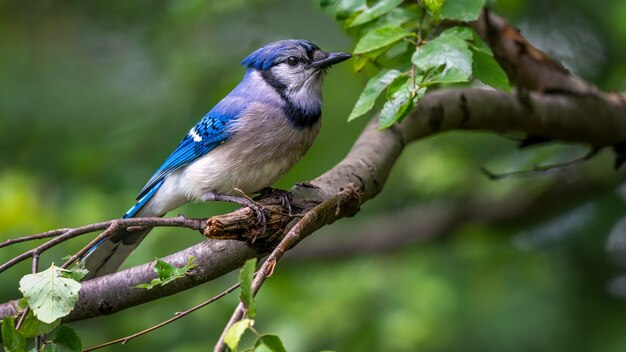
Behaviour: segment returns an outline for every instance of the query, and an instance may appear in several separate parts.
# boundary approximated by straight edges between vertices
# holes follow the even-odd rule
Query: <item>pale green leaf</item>
[[[23,352],[25,349],[25,340],[24,336],[17,331],[15,327],[15,317],[3,317],[1,331],[2,329],[2,342],[5,352]]]
[[[287,351],[279,337],[275,335],[264,335],[259,337],[255,343],[253,351],[256,352],[287,352]]]
[[[469,48],[467,42],[461,37],[453,35],[447,35],[435,39],[418,48],[412,57],[412,61],[418,69],[425,72],[429,71],[433,73],[424,83],[439,83],[462,82],[468,81],[472,73],[472,53]]]
[[[160,259],[156,259],[154,267],[154,270],[158,277],[154,279],[149,283],[142,283],[135,286],[136,288],[151,289],[158,285],[162,286],[170,283],[176,280],[185,276],[191,269],[195,268],[196,264],[193,256],[191,256],[185,266],[179,268],[164,261]]]
[[[424,3],[429,10],[437,17],[440,13],[445,0],[424,0]]]
[[[247,317],[252,318],[256,315],[254,297],[252,288],[252,284],[257,261],[255,257],[251,259],[247,260],[243,266],[239,276],[239,279],[241,291],[240,298],[247,310]]]
[[[377,18],[389,12],[400,5],[404,0],[379,0],[373,7],[369,7],[358,15],[347,27],[352,27],[364,24]]]
[[[493,56],[488,55],[480,51],[475,51],[473,58],[473,76],[485,84],[504,91],[508,92],[510,88],[508,77],[504,71]]]
[[[231,351],[236,351],[240,340],[242,336],[249,327],[252,326],[254,321],[250,319],[243,319],[234,323],[226,332],[224,337],[224,341]]]
[[[388,128],[408,113],[409,108],[412,104],[412,82],[407,80],[403,85],[398,88],[388,101],[384,104],[379,117],[379,129]]]
[[[402,73],[397,70],[381,70],[380,72],[369,80],[354,106],[354,107],[348,118],[348,122],[366,113],[372,109],[377,98],[388,85],[397,77]]]
[[[40,321],[50,324],[56,320],[70,313],[77,301],[79,292],[81,285],[77,281],[62,277],[62,269],[53,265],[48,269],[41,272],[24,276],[20,281],[20,290],[28,302],[29,306],[35,315]]]
[[[390,45],[406,37],[414,35],[414,34],[402,28],[395,26],[385,26],[376,29],[369,32],[359,40],[354,50],[354,54],[361,54],[385,47]]]
[[[446,0],[441,9],[441,17],[448,19],[464,21],[473,21],[479,18],[481,10],[485,4],[485,0]]]
[[[85,277],[88,272],[88,271],[85,267],[85,261],[79,261],[78,263],[72,266],[66,270],[62,271],[62,276],[66,278],[74,280],[79,282]]]

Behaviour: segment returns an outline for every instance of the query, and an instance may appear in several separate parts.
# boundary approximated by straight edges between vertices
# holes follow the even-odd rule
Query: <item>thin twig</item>
[[[82,352],[87,352],[92,351],[108,346],[119,343],[124,344],[128,342],[133,339],[157,329],[162,327],[183,317],[205,306],[210,304],[232,292],[237,289],[240,285],[237,283],[221,293],[215,296],[210,299],[184,311],[176,313],[175,316],[149,328],[128,336],[121,338],[99,345],[89,348]]]
[[[75,262],[85,254],[103,239],[108,237],[120,229],[119,221],[113,221],[110,226],[93,240],[66,261],[61,267],[61,269],[65,269],[69,267],[73,263]]]
[[[328,214],[337,215],[343,205],[359,195],[359,189],[350,185],[334,196],[318,205],[305,214],[289,231],[275,248],[262,265],[254,279],[252,286],[252,292],[255,296],[258,291],[267,278],[272,275],[277,263],[285,253],[297,243],[305,232],[311,232],[320,227]],[[221,352],[225,350],[225,335],[232,325],[243,318],[246,308],[242,301],[237,306],[230,319],[226,325],[214,349],[214,352]]]
[[[8,239],[1,243],[0,244],[0,248],[12,245],[18,243],[46,238],[55,237],[64,233],[72,229],[68,228],[64,228],[60,229],[57,229],[38,234],[26,236],[21,237],[13,239]]]
[[[502,173],[498,174],[491,171],[484,166],[480,167],[481,172],[488,178],[491,180],[498,180],[510,177],[519,176],[525,176],[530,174],[541,173],[550,171],[561,170],[561,169],[577,165],[589,160],[598,153],[598,149],[593,148],[584,155],[578,158],[561,163],[552,164],[546,165],[535,165],[532,169],[526,170],[518,170],[510,172]]]
[[[30,307],[26,307],[22,312],[16,325],[16,330],[19,330],[22,325],[23,325],[24,321],[30,310]],[[37,253],[33,253],[32,256],[32,273],[34,274],[38,272],[39,262],[39,254]],[[35,337],[35,351],[36,351],[40,350],[37,348],[38,343],[38,339],[39,338]]]
[[[24,321],[30,310],[30,307],[26,307],[22,312],[18,321],[15,327],[17,331],[18,330],[19,330],[22,325],[23,325]]]
[[[423,40],[422,37],[423,24],[425,16],[426,11],[423,2],[418,2],[419,6],[421,10],[421,12],[418,26],[417,41],[417,47],[421,46]]]
[[[146,226],[155,227],[163,226],[178,227],[184,227],[196,230],[200,230],[204,229],[206,223],[206,219],[188,218],[181,216],[166,218],[156,217],[117,219],[88,225],[67,230],[55,238],[35,248],[21,254],[6,262],[0,266],[0,273],[22,261],[32,257],[35,253],[40,254],[49,249],[63,242],[76,237],[82,235],[96,231],[104,230],[108,228],[114,223],[118,223],[120,227]],[[38,234],[26,237],[39,236]]]

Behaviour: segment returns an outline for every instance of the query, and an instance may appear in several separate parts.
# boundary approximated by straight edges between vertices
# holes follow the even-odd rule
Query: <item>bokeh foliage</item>
[[[261,291],[257,301],[257,325],[261,330],[279,334],[291,352],[330,349],[341,351],[384,350],[545,351],[620,351],[626,348],[626,289],[620,280],[624,267],[624,226],[618,227],[626,209],[623,193],[615,190],[623,175],[612,170],[612,156],[607,151],[584,165],[546,174],[491,182],[478,172],[481,165],[501,172],[528,168],[535,164],[569,159],[586,152],[579,146],[551,146],[519,151],[511,141],[490,134],[456,132],[433,137],[409,147],[394,170],[384,192],[353,219],[341,222],[306,240],[303,246],[321,236],[349,236],[353,224],[434,200],[453,203],[468,199],[503,200],[515,191],[539,192],[581,176],[597,186],[595,192],[558,200],[559,206],[533,212],[533,216],[500,226],[469,223],[440,240],[374,255],[354,255],[338,260],[284,261]],[[282,37],[308,38],[328,50],[351,50],[355,43],[342,27],[312,1],[264,0],[210,1],[194,0],[162,1],[0,1],[0,239],[119,217],[131,204],[137,191],[194,122],[234,86],[244,73],[237,63],[257,46]],[[593,2],[581,0],[499,0],[494,6],[497,12],[511,19],[534,44],[563,61],[570,69],[606,90],[625,90],[626,5],[620,0]],[[323,173],[346,153],[367,119],[345,122],[371,71],[355,74],[349,65],[337,65],[326,78],[323,131],[308,156],[277,185],[284,188]],[[236,272],[211,284],[96,321],[73,324],[87,346],[140,330],[221,291],[237,280]],[[170,326],[115,350],[204,351],[216,340],[238,298],[233,295]],[[201,240],[198,235],[184,230],[156,230],[130,259],[128,265],[145,262]],[[29,270],[27,264],[1,274],[0,296],[3,300],[18,297],[18,279]],[[187,205],[176,212],[200,216],[225,211],[232,207],[212,205]],[[53,251],[42,260],[56,261],[80,247],[87,239]],[[18,246],[0,250],[0,259],[7,259],[26,247]]]

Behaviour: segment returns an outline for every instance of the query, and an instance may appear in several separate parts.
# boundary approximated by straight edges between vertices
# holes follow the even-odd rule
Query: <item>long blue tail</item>
[[[146,228],[129,232],[127,229],[122,229],[93,246],[82,259],[86,268],[89,272],[84,279],[88,279],[108,274],[117,271],[124,261],[146,236],[152,228]],[[136,217],[138,213],[154,195],[159,189],[164,180],[161,180],[131,208],[122,218],[129,218]],[[162,216],[165,214],[141,214],[139,216]]]

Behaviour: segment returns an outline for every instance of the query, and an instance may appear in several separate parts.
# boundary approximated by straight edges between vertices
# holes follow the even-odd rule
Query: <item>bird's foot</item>
[[[270,187],[266,187],[259,191],[259,194],[263,197],[267,197],[269,196],[277,198],[284,209],[287,209],[287,215],[291,217],[292,215],[292,204],[293,200],[292,195],[290,192],[284,190],[272,188]]]
[[[267,217],[265,213],[264,207],[250,198],[241,191],[241,190],[235,189],[244,195],[241,197],[237,196],[225,195],[212,192],[206,193],[201,197],[201,201],[217,201],[234,203],[239,204],[243,206],[249,207],[253,212],[256,218],[256,225],[261,225],[262,229],[261,234],[265,233],[267,229]]]

